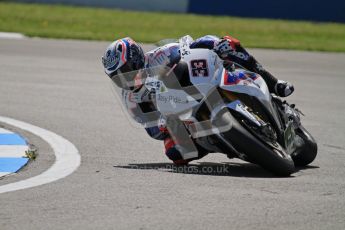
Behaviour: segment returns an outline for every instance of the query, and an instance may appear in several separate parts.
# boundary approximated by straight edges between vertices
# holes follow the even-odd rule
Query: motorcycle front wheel
[[[317,155],[317,144],[315,140],[307,130],[301,125],[298,129],[295,130],[296,135],[297,135],[302,139],[304,143],[301,149],[295,153],[291,155],[295,165],[298,166],[305,166],[313,162]]]
[[[278,148],[274,148],[264,143],[252,134],[237,121],[231,114],[227,113],[227,111],[223,111],[217,115],[221,122],[227,122],[232,125],[230,130],[221,134],[225,138],[230,141],[237,151],[244,154],[248,157],[248,161],[259,165],[265,169],[279,176],[288,176],[295,172],[295,166],[291,156],[286,153],[278,144]]]

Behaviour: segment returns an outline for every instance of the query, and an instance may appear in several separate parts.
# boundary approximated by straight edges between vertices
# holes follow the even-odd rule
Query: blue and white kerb
[[[0,128],[0,178],[4,176],[18,171],[24,166],[28,163],[29,159],[25,157],[25,151],[28,151],[28,146],[25,140],[21,136],[6,129]]]

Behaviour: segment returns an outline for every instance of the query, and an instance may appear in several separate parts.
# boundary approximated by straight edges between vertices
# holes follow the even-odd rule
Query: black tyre
[[[296,153],[291,156],[296,166],[305,166],[313,162],[317,155],[317,144],[316,142],[309,132],[302,126],[296,130],[295,131],[298,136],[303,139],[304,143],[304,144],[301,150],[297,151]]]
[[[269,146],[263,143],[246,129],[229,113],[221,112],[223,113],[219,114],[218,121],[226,122],[233,125],[229,131],[222,133],[222,136],[230,141],[236,149],[238,151],[245,154],[249,158],[249,162],[254,162],[262,167],[267,170],[279,176],[288,176],[295,172],[295,168],[294,163],[290,156],[281,148],[279,150],[275,148]]]

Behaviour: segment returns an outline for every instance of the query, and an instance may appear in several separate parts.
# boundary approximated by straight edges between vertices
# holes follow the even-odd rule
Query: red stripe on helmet
[[[125,43],[121,40],[122,48],[122,54],[121,58],[124,64],[126,61],[125,56],[126,50],[127,48]]]

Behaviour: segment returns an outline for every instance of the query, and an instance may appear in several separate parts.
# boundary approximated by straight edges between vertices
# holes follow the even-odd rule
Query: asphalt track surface
[[[296,92],[288,100],[296,104],[304,113],[303,123],[318,141],[319,155],[310,167],[300,169],[289,178],[276,178],[259,167],[237,160],[231,160],[220,154],[208,156],[194,163],[195,167],[186,168],[182,170],[174,169],[164,155],[161,142],[150,139],[144,131],[131,125],[121,108],[102,69],[100,57],[108,43],[95,42],[31,39],[17,40],[2,39],[0,43],[0,115],[23,121],[52,131],[71,141],[79,150],[81,157],[81,166],[70,176],[52,183],[28,189],[0,194],[0,229],[7,229],[293,229],[344,229],[345,225],[345,99],[345,55],[313,52],[250,50],[274,75],[295,83]],[[40,149],[38,158],[17,175],[0,180],[0,186],[40,174],[54,163],[54,155],[48,144],[30,133],[6,126],[21,133]]]

